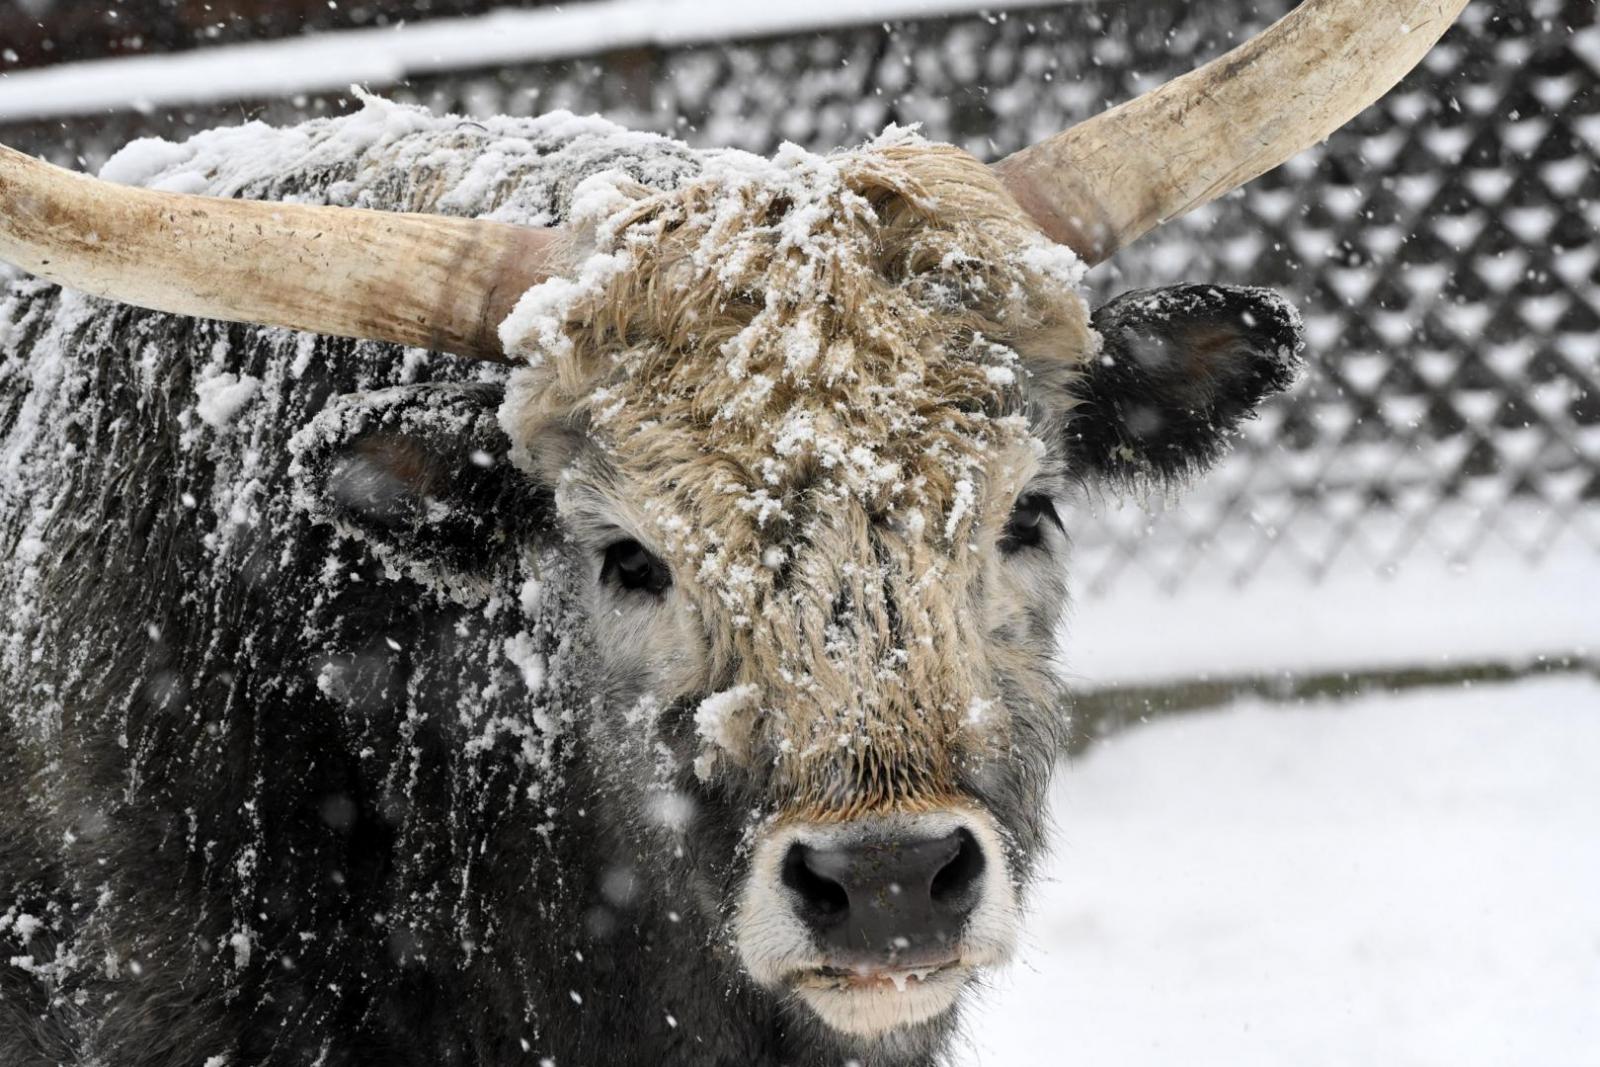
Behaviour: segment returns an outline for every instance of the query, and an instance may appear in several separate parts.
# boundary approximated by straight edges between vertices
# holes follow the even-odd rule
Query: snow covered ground
[[[1354,565],[1340,567],[1318,586],[1293,573],[1263,575],[1239,589],[1216,575],[1222,565],[1207,559],[1196,565],[1197,575],[1172,597],[1131,572],[1120,577],[1107,596],[1078,598],[1060,638],[1073,684],[1080,690],[1193,679],[1413,668],[1449,669],[1468,663],[1524,664],[1567,658],[1592,661],[1600,650],[1600,551],[1573,538],[1534,567],[1505,551],[1487,545],[1462,566],[1421,548],[1391,575]]]
[[[1592,1067],[1600,1064],[1600,680],[1563,676],[1466,689],[1437,689],[1286,707],[1248,701],[1223,711],[1159,721],[1110,739],[1065,771],[1054,798],[1058,842],[1035,901],[1021,963],[997,978],[975,1013],[960,1067],[1152,1067],[1374,1065],[1378,1067]]]

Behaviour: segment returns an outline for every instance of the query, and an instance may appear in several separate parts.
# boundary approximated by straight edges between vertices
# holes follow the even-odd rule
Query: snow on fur
[[[1094,347],[1077,291],[1082,265],[1038,236],[983,166],[964,153],[892,129],[873,144],[823,157],[786,145],[770,160],[738,152],[710,153],[698,174],[670,192],[598,176],[584,189],[587,213],[575,219],[594,247],[576,275],[531,289],[501,329],[507,349],[527,361],[512,377],[501,421],[527,464],[550,428],[580,423],[643,502],[643,522],[712,627],[716,662],[740,665],[740,688],[762,686],[762,706],[744,711],[760,742],[742,755],[779,761],[803,802],[826,805],[840,788],[866,803],[929,801],[952,790],[945,742],[993,682],[950,647],[961,606],[916,590],[936,574],[961,580],[981,562],[968,547],[981,525],[1001,523],[1039,456],[1025,420],[1015,417],[1020,352],[1070,373]],[[819,588],[842,588],[851,610],[832,613]],[[843,785],[833,768],[843,748],[855,766]]]
[[[361,951],[390,964],[445,958],[469,987],[519,988],[524,999],[490,1003],[496,1041],[525,1027],[532,1048],[569,958],[540,949],[565,934],[540,924],[581,888],[542,868],[563,827],[591,818],[592,795],[569,796],[565,754],[588,737],[615,746],[604,757],[667,798],[680,762],[660,734],[671,708],[600,663],[581,610],[594,585],[589,560],[555,538],[504,559],[490,581],[462,582],[365,545],[301,485],[312,455],[380,418],[386,388],[421,381],[500,384],[504,370],[436,363],[421,352],[138,312],[20,281],[0,306],[0,595],[13,607],[0,632],[0,684],[28,698],[7,708],[0,728],[34,793],[10,800],[44,823],[43,840],[83,842],[67,859],[79,912],[44,881],[17,889],[60,942],[55,960],[32,966],[53,996],[135,966],[160,975],[206,960],[221,1001],[237,999],[263,966],[319,1007],[284,1018],[282,1040],[315,1043],[323,1024],[376,983]],[[511,373],[497,422],[523,471],[536,471],[546,434],[580,431],[588,448],[553,493],[568,539],[633,521],[665,555],[709,645],[697,661],[691,638],[671,650],[675,669],[724,680],[703,715],[702,753],[776,768],[772,791],[741,809],[753,821],[778,806],[824,818],[948,803],[963,761],[1004,745],[1003,723],[968,729],[971,709],[998,696],[1054,717],[1055,683],[1017,618],[985,620],[981,633],[1011,627],[1013,646],[971,640],[977,587],[1004,581],[986,610],[1022,615],[1027,582],[1059,592],[1060,577],[998,577],[977,545],[998,539],[1018,491],[1052,462],[1023,415],[1021,366],[1054,385],[1071,380],[1094,345],[1072,258],[1047,247],[976,159],[896,130],[864,148],[819,157],[788,146],[771,159],[707,152],[567,114],[472,123],[370,100],[359,114],[276,131],[253,123],[173,145],[140,141],[106,165],[107,178],[188,192],[573,225],[577,272],[529,292],[503,330],[523,364]],[[339,921],[357,806],[393,839],[374,914]],[[186,929],[118,925],[120,911],[153,894],[183,901],[185,863],[198,866],[215,898]],[[69,769],[83,737],[111,743],[123,781],[85,798]],[[188,1052],[212,1046],[195,1011],[163,1038]],[[311,939],[278,925],[282,899],[325,922]],[[196,801],[157,827],[139,821],[189,796],[237,798],[225,811]],[[290,846],[269,836],[310,812],[327,828]],[[598,513],[599,484],[620,487],[634,511]],[[184,859],[152,867],[149,839]],[[681,812],[640,833],[685,826]],[[519,896],[535,878],[548,896]]]
[[[569,740],[584,650],[548,606],[567,593],[558,582],[528,583],[525,600],[424,582],[416,609],[394,613],[378,632],[350,632],[349,613],[385,574],[350,539],[315,535],[292,483],[290,438],[339,393],[373,393],[421,378],[497,382],[503,370],[436,362],[381,346],[138,312],[24,279],[0,292],[0,598],[9,606],[0,629],[0,684],[15,696],[0,714],[5,771],[30,789],[4,800],[14,828],[42,818],[44,839],[82,855],[135,846],[147,792],[173,780],[202,793],[243,788],[247,809],[219,814],[193,802],[174,839],[230,904],[193,929],[118,928],[119,908],[151,891],[181,902],[180,888],[138,883],[149,854],[113,858],[82,886],[76,914],[39,882],[5,884],[0,906],[13,933],[60,946],[28,967],[54,994],[214,956],[228,975],[236,962],[288,960],[331,983],[319,995],[333,1003],[366,987],[344,935],[289,947],[264,943],[262,913],[284,854],[272,854],[254,811],[306,803],[339,825],[350,802],[313,767],[263,767],[275,732],[330,728],[387,789],[397,854],[407,858],[381,920],[398,944],[462,943],[466,961],[491,951],[506,920],[486,903],[485,834],[503,818],[545,831],[562,786],[559,751]],[[652,188],[669,189],[700,166],[684,145],[565,113],[475,123],[370,99],[357,114],[277,130],[257,123],[206,132],[181,144],[135,141],[105,165],[109,180],[208,195],[446,213],[534,225],[560,221],[586,178],[606,170]],[[62,754],[102,739],[126,756],[125,782],[113,793],[82,799]],[[164,1037],[203,1059],[202,1012]],[[308,712],[314,699],[331,700],[344,719],[337,729]],[[297,889],[312,908],[328,883]],[[474,603],[443,615],[430,602]],[[321,646],[311,662],[282,657]],[[24,910],[11,898],[45,894]],[[34,862],[10,858],[9,876]]]

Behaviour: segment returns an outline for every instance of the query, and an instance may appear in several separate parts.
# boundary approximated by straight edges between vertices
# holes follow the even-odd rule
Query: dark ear
[[[1076,467],[1114,478],[1179,476],[1204,469],[1225,449],[1230,434],[1266,397],[1291,385],[1300,364],[1302,328],[1298,313],[1276,293],[1266,289],[1210,286],[1183,286],[1126,293],[1095,311],[1092,322],[1103,341],[1102,351],[1073,390],[1081,402],[1072,411],[1068,427],[1069,452]]]
[[[487,577],[497,558],[549,524],[552,514],[551,494],[509,462],[510,442],[500,428],[496,415],[504,392],[498,385],[431,384],[396,388],[337,398],[295,437],[292,447],[300,501],[312,514],[369,543],[384,562],[423,580],[441,581],[458,593]]]

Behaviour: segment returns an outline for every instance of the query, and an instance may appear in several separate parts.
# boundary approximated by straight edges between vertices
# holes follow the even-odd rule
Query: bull
[[[1021,895],[1044,841],[1044,791],[1068,724],[1052,658],[1064,601],[1062,497],[1077,483],[1177,480],[1206,466],[1260,400],[1290,383],[1301,342],[1293,309],[1266,291],[1203,285],[1127,294],[1090,313],[1077,289],[1084,271],[1158,224],[1236,187],[1331,132],[1395,83],[1448,27],[1465,0],[1313,0],[1213,64],[993,165],[900,131],[833,155],[709,153],[569,115],[469,124],[375,102],[345,119],[208,132],[181,146],[137,142],[94,181],[0,149],[0,256],[32,273],[0,303],[0,581],[6,604],[0,676],[0,1060],[7,1064],[920,1064],[940,1058],[974,978],[1008,958],[1018,937]]]

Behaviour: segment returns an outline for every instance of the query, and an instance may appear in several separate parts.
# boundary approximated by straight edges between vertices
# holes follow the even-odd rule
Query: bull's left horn
[[[1308,0],[1260,35],[1205,66],[1000,161],[993,169],[1045,234],[1070,247],[1089,263],[1099,263],[1158,225],[1226,194],[1320,141],[1384,95],[1423,58],[1464,9],[1469,0]]]
[[[125,187],[58,168],[0,145],[0,258],[54,283],[141,307],[196,317],[269,325],[428,348],[476,359],[504,360],[497,329],[525,290],[559,272],[561,231],[431,215],[222,199]]]

